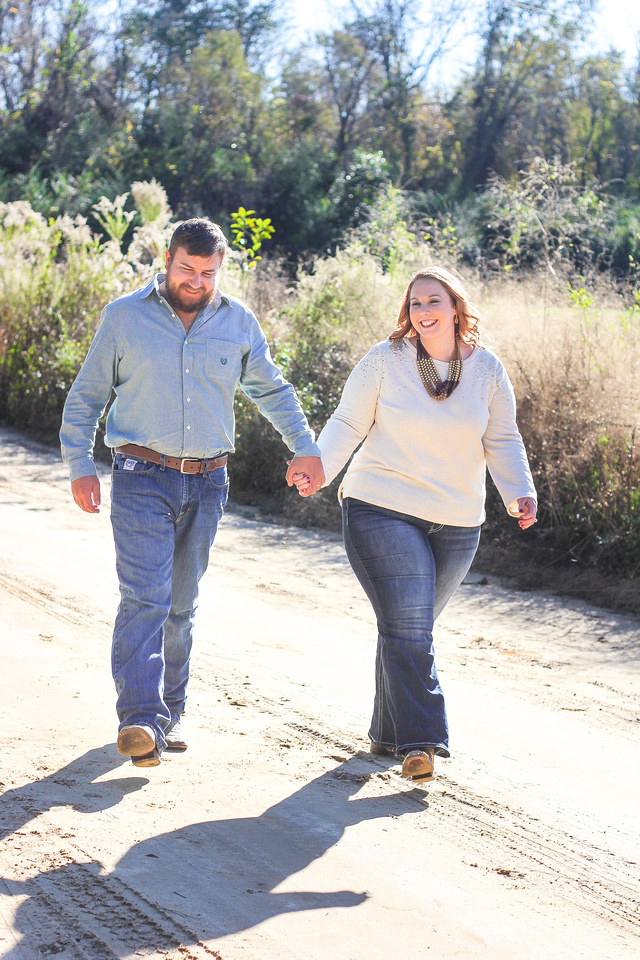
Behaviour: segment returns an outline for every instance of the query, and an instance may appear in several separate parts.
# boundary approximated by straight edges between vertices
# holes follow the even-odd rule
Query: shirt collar
[[[154,292],[159,295],[158,288],[159,284],[158,277],[164,279],[164,275],[155,275],[152,279],[142,290],[140,295],[142,299],[149,297]]]

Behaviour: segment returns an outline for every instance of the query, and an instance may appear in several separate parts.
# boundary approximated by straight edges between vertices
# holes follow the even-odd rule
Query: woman
[[[449,757],[448,729],[444,699],[435,667],[432,635],[433,623],[466,575],[477,549],[484,513],[486,465],[509,512],[524,530],[536,522],[536,495],[523,444],[516,424],[514,391],[500,359],[479,343],[478,320],[460,280],[448,270],[433,266],[414,275],[403,297],[397,324],[389,339],[373,346],[348,377],[340,404],[318,438],[327,484],[336,476],[360,443],[340,487],[345,547],[348,558],[376,613],[378,629],[375,702],[369,736],[373,753],[402,758],[402,775],[418,783],[433,780],[434,755]],[[293,477],[302,496],[311,492],[304,474]]]

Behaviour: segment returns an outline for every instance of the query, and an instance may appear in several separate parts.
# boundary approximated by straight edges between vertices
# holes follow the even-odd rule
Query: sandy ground
[[[151,770],[136,769],[115,751],[114,693],[109,672],[110,631],[118,599],[107,503],[98,517],[82,514],[71,501],[64,469],[54,454],[5,431],[0,434],[0,612],[2,735],[0,758],[0,955],[15,960],[38,958],[220,957],[226,960],[390,960],[409,957],[508,960],[640,957],[640,623],[583,604],[472,582],[463,586],[443,615],[437,631],[439,667],[448,702],[453,757],[437,764],[437,782],[419,789],[401,779],[397,763],[368,755],[366,734],[372,697],[375,632],[369,606],[348,566],[338,537],[255,522],[247,514],[227,513],[202,586],[187,723],[191,747]]]

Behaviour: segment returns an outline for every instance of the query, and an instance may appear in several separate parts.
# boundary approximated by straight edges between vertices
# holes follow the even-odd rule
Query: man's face
[[[223,259],[222,254],[218,252],[209,257],[190,256],[183,247],[178,247],[172,257],[166,251],[166,266],[165,285],[168,298],[176,311],[191,314],[196,313],[209,303],[215,294],[217,286],[217,278]]]

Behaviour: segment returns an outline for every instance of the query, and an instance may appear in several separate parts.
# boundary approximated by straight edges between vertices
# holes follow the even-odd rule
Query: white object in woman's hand
[[[535,499],[528,497],[518,498],[519,515],[519,519],[518,523],[522,530],[525,530],[536,522],[537,505]]]

